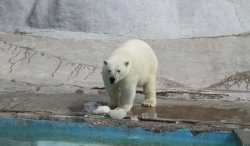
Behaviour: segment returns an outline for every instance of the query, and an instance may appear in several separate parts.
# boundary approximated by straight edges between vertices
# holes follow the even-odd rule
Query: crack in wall
[[[12,61],[13,59],[19,55],[22,50],[22,47],[19,52],[16,54],[18,55],[16,55],[12,58],[9,59],[11,60],[7,61],[11,64],[10,69],[10,74],[13,70],[13,67],[15,64],[23,61],[26,60],[28,61],[29,64],[31,59],[36,53],[35,51],[32,51],[26,48],[25,50],[24,48],[24,53],[23,51],[24,56],[18,60],[13,62]]]
[[[10,63],[10,67],[8,68],[10,68],[9,73],[12,73],[13,69],[16,64],[24,61],[27,60],[27,63],[30,63],[32,57],[34,57],[36,55],[37,51],[31,48],[17,45],[9,43],[5,41],[0,40],[2,41],[3,45],[5,45],[0,47],[2,51],[2,52],[6,52],[12,54],[13,56],[7,61]]]
[[[162,77],[158,77],[160,78],[157,78],[159,85],[163,87],[173,87],[182,88],[186,88],[186,86],[182,84],[168,79]]]
[[[67,64],[69,64],[76,67],[74,67],[74,68],[69,74],[67,78],[68,80],[71,79],[72,79],[78,76],[80,72],[80,71],[85,69],[91,72],[89,73],[85,76],[84,80],[88,79],[88,78],[91,74],[95,73],[96,69],[97,71],[98,66],[94,65],[92,65],[81,63],[73,63],[66,59],[63,59],[59,57],[53,56],[59,60],[59,62],[56,68],[52,74],[52,77],[55,77],[56,72],[59,70],[63,63],[64,61]]]
[[[82,65],[83,64],[78,64],[76,68],[71,72],[68,79],[77,77],[79,73],[79,71],[84,69],[87,67]],[[75,75],[74,76],[74,74],[75,74]]]
[[[88,68],[91,72],[89,74],[88,73],[84,79],[85,81],[91,74],[92,76],[93,72],[94,74],[97,69],[97,67],[95,67],[87,66],[87,70]]]
[[[59,58],[61,57],[55,57],[60,60],[59,61],[59,62],[57,66],[54,71],[55,72],[52,72],[51,76],[54,77],[54,75],[58,70],[61,66],[63,59]]]
[[[84,87],[79,85],[65,83],[55,84],[38,84],[32,83],[25,81],[16,80],[12,79],[14,80],[10,80],[10,82],[17,83],[17,85],[25,86],[36,87],[33,92],[37,92],[38,91],[42,89],[40,88],[48,88],[55,87],[68,86],[77,88],[84,89]],[[0,80],[4,80],[5,79],[0,79]]]
[[[248,90],[249,90],[250,82],[250,71],[245,71],[243,72],[237,72],[236,74],[226,78],[226,79],[223,80],[218,83],[216,83],[208,87],[208,89],[215,89],[215,90],[221,87],[223,87],[227,90],[228,90],[232,87],[236,85],[238,86],[238,89],[242,83],[245,83],[246,84],[245,88]]]
[[[0,41],[3,45],[0,45],[0,50],[1,48],[2,52],[6,52],[12,54],[12,55],[8,61],[10,64],[10,69],[9,73],[12,73],[16,64],[25,61],[27,61],[27,63],[30,63],[32,58],[37,54],[40,53],[42,57],[43,56],[51,57],[55,58],[59,60],[58,64],[55,68],[55,70],[51,73],[51,77],[54,78],[59,69],[61,68],[63,63],[66,63],[76,67],[71,71],[68,76],[68,79],[70,79],[74,78],[78,76],[81,70],[87,70],[90,72],[85,76],[84,80],[88,79],[89,76],[96,72],[96,71],[98,67],[97,65],[93,65],[82,63],[75,63],[63,58],[53,55],[48,54],[48,53],[35,50],[34,48],[26,47],[14,44],[1,40]]]

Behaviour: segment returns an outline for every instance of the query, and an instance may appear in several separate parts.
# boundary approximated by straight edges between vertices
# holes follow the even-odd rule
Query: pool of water
[[[70,122],[58,121],[36,120],[12,119],[4,118],[0,118],[0,145],[3,146],[106,146],[110,145],[117,146],[143,145],[148,146],[152,145],[162,146],[160,145],[169,146],[234,146],[238,145],[236,139],[233,133],[229,131],[211,132],[205,132],[194,136],[189,130],[181,129],[174,131],[167,131],[158,133],[142,130],[144,129],[136,128],[132,129],[124,127],[95,126],[90,124]]]

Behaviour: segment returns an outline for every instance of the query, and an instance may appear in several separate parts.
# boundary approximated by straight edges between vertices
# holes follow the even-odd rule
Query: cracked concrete
[[[48,57],[53,57],[59,60],[59,62],[55,69],[51,74],[52,77],[54,77],[57,71],[60,69],[62,62],[64,62],[73,66],[76,66],[74,70],[70,73],[69,77],[72,77],[72,75],[75,74],[73,77],[79,76],[78,75],[80,70],[86,69],[91,71],[90,73],[86,75],[85,79],[87,79],[89,75],[90,75],[96,71],[97,66],[80,63],[76,63],[68,61],[67,59],[63,59],[60,57],[51,55],[44,52],[41,52],[37,51],[33,48],[17,45],[4,41],[0,41],[1,44],[0,45],[2,52],[10,54],[12,54],[12,56],[8,61],[11,65],[10,64],[10,69],[9,73],[12,73],[13,69],[14,66],[18,63],[24,62],[25,60],[28,64],[29,63],[31,62],[31,58],[35,56],[38,52],[39,54],[40,52],[41,56]]]
[[[2,82],[1,91],[17,91],[39,93],[72,93],[81,88],[89,89],[95,87],[101,88],[104,86],[101,77],[101,68],[103,59],[107,58],[113,50],[128,38],[110,38],[108,35],[106,39],[86,39],[82,40],[54,39],[46,37],[33,36],[32,34],[25,35],[5,33],[0,33],[1,69],[0,78]],[[250,35],[238,36],[206,38],[179,39],[173,40],[146,40],[152,47],[155,51],[159,61],[159,72],[157,80],[157,92],[176,90],[180,92],[188,90],[204,91],[209,90],[217,91],[222,93],[231,94],[230,91],[234,91],[234,95],[229,97],[233,97],[233,99],[241,98],[245,100],[248,94],[248,84],[249,76],[245,74],[248,72],[250,63],[248,57],[250,54]],[[226,88],[217,86],[224,80],[225,84],[229,84]],[[229,80],[239,80],[232,88]],[[239,71],[237,77],[232,76]],[[242,92],[236,96],[236,92]]]
[[[229,90],[231,91],[238,90],[240,89],[249,91],[250,89],[249,90],[250,80],[250,71],[245,71],[243,72],[237,72],[236,74],[226,78],[226,79],[223,80],[219,82],[208,87],[209,89],[224,90]]]
[[[88,80],[89,76],[96,72],[98,66],[91,64],[69,61],[69,59],[64,58],[42,51],[37,50],[29,46],[21,45],[10,42],[2,41],[1,39],[0,43],[0,47],[3,55],[8,60],[5,60],[3,70],[2,70],[5,75],[8,74],[11,76],[16,73],[20,71],[20,66],[25,66],[23,67],[29,70],[25,70],[21,69],[21,72],[24,72],[24,76],[28,77],[28,73],[32,76],[36,76],[36,72],[42,75],[42,74],[48,77],[57,79],[63,76],[64,80],[71,80],[78,77],[81,71],[81,76],[84,81]],[[64,82],[54,83],[56,82],[49,83],[47,78],[48,83],[43,82],[43,83],[39,82],[37,83],[32,81],[26,80],[23,78],[19,80],[15,78],[11,78],[17,83],[24,82],[28,83],[33,86],[37,85],[38,88],[42,88],[46,86],[51,84],[56,85],[69,85],[73,84],[69,82]],[[42,68],[46,70],[49,69],[48,72],[44,71],[40,72]],[[34,74],[30,74],[30,69],[35,72]],[[39,64],[37,68],[37,62],[43,62],[43,64]],[[42,91],[39,89],[34,89],[37,91]],[[74,85],[79,87],[81,85]],[[4,78],[2,76],[2,81]],[[31,39],[31,43],[33,43]],[[49,66],[49,68],[46,67]]]

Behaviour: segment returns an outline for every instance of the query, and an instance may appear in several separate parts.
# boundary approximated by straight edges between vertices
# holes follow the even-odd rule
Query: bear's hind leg
[[[156,80],[155,76],[151,76],[149,80],[149,82],[144,85],[143,90],[145,97],[145,99],[142,105],[145,106],[150,107],[154,107],[156,104]]]

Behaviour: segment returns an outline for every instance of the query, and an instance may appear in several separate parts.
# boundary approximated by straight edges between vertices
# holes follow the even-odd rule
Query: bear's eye
[[[109,74],[111,71],[112,70],[108,70]]]
[[[119,73],[122,71],[118,70],[116,71]]]

